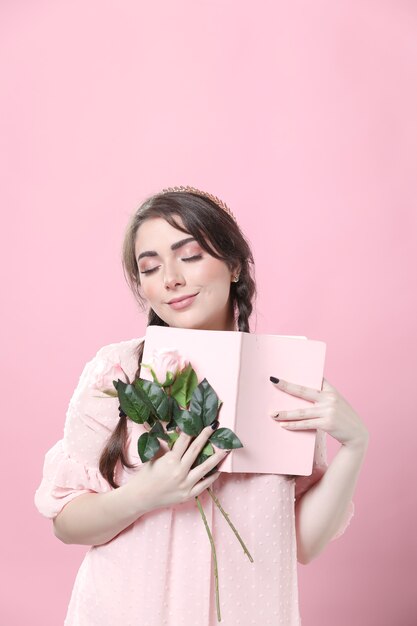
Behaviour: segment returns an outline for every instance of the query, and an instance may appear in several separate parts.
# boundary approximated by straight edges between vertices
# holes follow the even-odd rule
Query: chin
[[[174,326],[180,328],[197,329],[195,330],[202,329],[200,330],[208,329],[210,325],[208,320],[199,320],[191,316],[188,318],[178,316],[177,320],[172,318],[171,323],[168,322],[170,326]]]
[[[184,322],[178,321],[179,322],[175,324],[177,327],[192,329],[204,329],[206,324],[202,323],[189,321],[182,321]]]

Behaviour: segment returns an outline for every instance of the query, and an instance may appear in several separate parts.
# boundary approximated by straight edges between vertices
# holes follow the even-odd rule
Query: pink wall
[[[64,545],[54,537],[51,523],[37,513],[32,500],[40,479],[44,453],[62,436],[66,409],[82,367],[102,345],[143,335],[145,324],[124,281],[120,260],[121,237],[128,218],[145,196],[167,186],[192,185],[220,196],[233,209],[254,247],[259,293],[255,331],[305,335],[327,342],[326,376],[354,406],[372,434],[355,497],[356,515],[345,535],[307,566],[299,566],[300,603],[303,626],[410,626],[417,623],[415,592],[416,525],[415,475],[416,405],[416,320],[417,6],[407,1],[236,2],[80,2],[2,1],[0,18],[2,177],[1,282],[3,290],[2,354],[3,412],[0,422],[2,447],[1,588],[0,622],[9,626],[62,624],[75,575],[86,547]],[[328,436],[329,461],[339,446]]]

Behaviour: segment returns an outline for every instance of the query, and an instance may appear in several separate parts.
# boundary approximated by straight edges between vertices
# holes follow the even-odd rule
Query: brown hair
[[[234,219],[211,199],[194,192],[183,191],[157,194],[146,199],[131,218],[126,229],[122,249],[122,262],[125,278],[143,313],[147,302],[140,292],[140,279],[138,266],[135,254],[135,244],[138,228],[148,218],[161,217],[174,227],[186,233],[190,233],[207,252],[214,257],[225,262],[233,273],[240,267],[239,282],[231,282],[230,295],[230,304],[239,332],[250,332],[249,319],[253,309],[252,301],[257,295],[255,281],[253,277],[254,261],[250,246]],[[113,488],[119,487],[114,480],[114,471],[119,458],[121,465],[130,468],[136,467],[128,463],[124,449],[127,432],[127,417],[122,416],[104,448],[100,457],[99,468],[100,472]],[[148,315],[148,325],[169,326],[150,308]],[[143,353],[144,342],[140,341],[136,351],[138,363],[135,379],[139,375]],[[175,215],[180,216],[186,229],[175,221]]]

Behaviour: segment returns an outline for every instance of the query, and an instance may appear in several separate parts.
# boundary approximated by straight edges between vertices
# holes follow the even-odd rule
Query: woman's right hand
[[[194,438],[181,431],[179,436],[174,443],[171,449],[163,442],[160,447],[165,448],[166,452],[160,450],[154,458],[145,462],[132,480],[138,480],[143,488],[142,496],[146,499],[145,506],[147,511],[187,501],[191,498],[199,495],[220,476],[220,472],[213,473],[207,478],[201,479],[226,456],[229,450],[217,449],[215,453],[202,463],[192,469],[191,467],[213,432],[212,426],[208,426],[201,431],[199,435]]]

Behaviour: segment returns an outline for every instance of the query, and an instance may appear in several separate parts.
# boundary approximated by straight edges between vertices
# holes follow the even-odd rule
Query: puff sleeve
[[[312,474],[308,476],[296,476],[295,481],[295,500],[299,499],[302,495],[320,479],[326,471],[328,467],[327,457],[326,432],[317,428]],[[354,514],[354,504],[351,500],[345,516],[338,529],[330,541],[332,541],[338,538],[344,533]]]
[[[43,473],[41,482],[35,493],[34,500],[35,506],[42,515],[54,519],[66,504],[83,493],[96,492],[106,492],[113,489],[101,474],[98,467],[100,455],[105,444],[118,422],[118,398],[107,396],[98,390],[95,385],[100,383],[104,372],[111,366],[113,361],[110,357],[109,346],[103,346],[84,367],[67,409],[63,438],[58,441],[46,452],[43,467]]]

